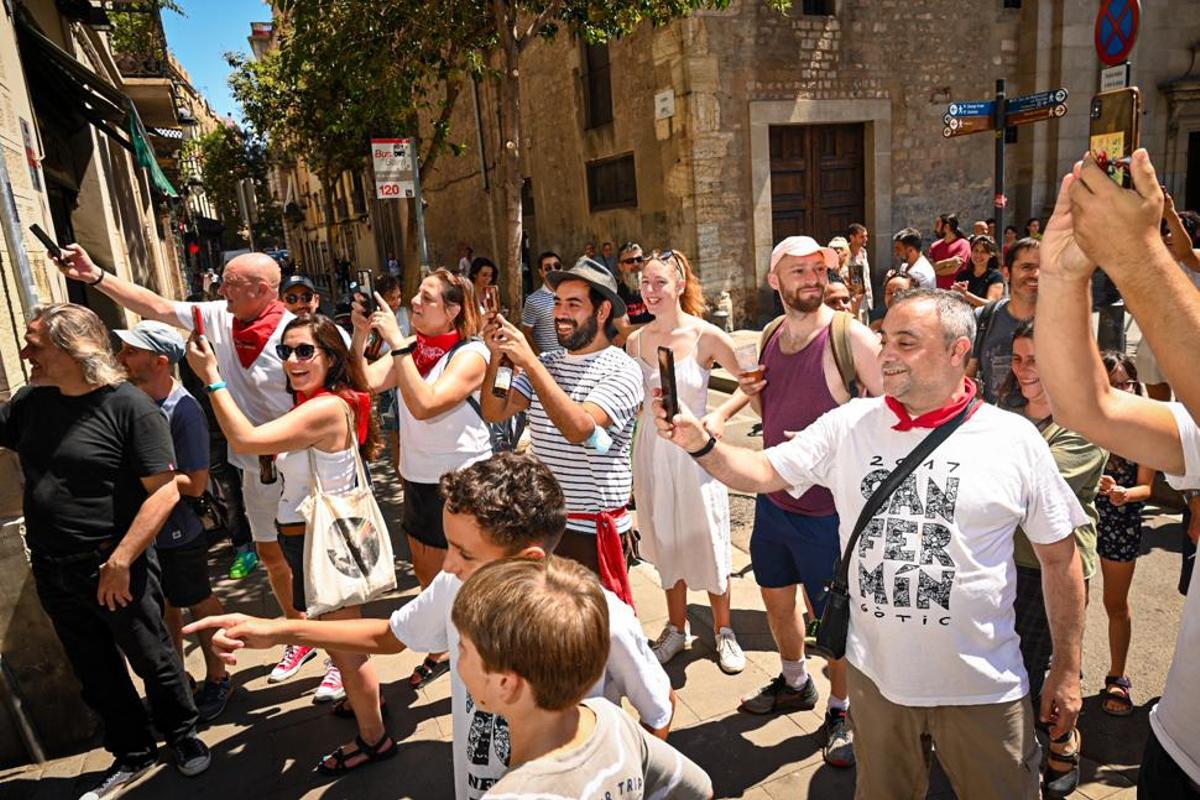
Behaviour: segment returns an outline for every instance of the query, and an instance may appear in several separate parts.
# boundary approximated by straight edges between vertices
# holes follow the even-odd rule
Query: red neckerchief
[[[285,305],[278,300],[274,300],[252,321],[247,323],[235,318],[232,327],[232,338],[236,354],[243,368],[249,369],[262,352],[267,342],[276,329],[281,318],[287,310]]]
[[[892,428],[900,432],[921,428],[933,429],[951,420],[976,397],[977,389],[976,384],[972,380],[964,378],[964,392],[959,398],[940,408],[922,414],[913,419],[901,403],[890,396],[885,396],[885,404],[895,413],[900,421]],[[981,404],[977,404],[968,414],[968,418],[974,413]]]
[[[427,336],[418,332],[416,335],[417,343],[412,355],[416,366],[422,377],[426,377],[436,364],[461,338],[459,332],[455,329],[448,333],[435,336]]]
[[[568,514],[568,519],[573,520],[595,522],[599,571],[599,575],[602,585],[635,610],[632,590],[627,568],[627,564],[620,536],[617,530],[616,520],[627,513],[625,507],[596,513],[572,512]]]
[[[351,389],[343,389],[336,394],[348,403],[353,411],[356,427],[356,438],[359,445],[365,444],[368,436],[369,417],[371,410],[371,398],[368,393],[356,391]],[[299,392],[296,393],[294,407],[298,406],[316,397],[327,394],[333,394],[327,389],[322,387],[309,396]]]

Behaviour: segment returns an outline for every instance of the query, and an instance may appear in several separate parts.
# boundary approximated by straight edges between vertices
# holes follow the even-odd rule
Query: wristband
[[[406,346],[399,349],[393,350],[391,352],[392,357],[398,357],[411,354],[416,348],[416,341]]]
[[[99,277],[95,280],[87,283],[90,286],[96,286],[102,282],[106,275],[106,272],[101,268]]]
[[[686,451],[688,455],[694,458],[700,458],[712,451],[717,443],[716,437],[710,435],[709,439],[703,447],[696,451]]]
[[[227,388],[226,382],[222,380],[205,386],[205,389],[207,393],[211,394],[221,389]]]

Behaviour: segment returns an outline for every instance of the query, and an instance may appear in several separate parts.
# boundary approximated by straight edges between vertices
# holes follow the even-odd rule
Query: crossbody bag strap
[[[848,586],[848,576],[851,557],[866,526],[899,485],[943,442],[966,420],[981,401],[976,397],[950,421],[936,428],[926,435],[917,446],[880,484],[868,499],[859,515],[837,567],[834,583],[843,587]]]
[[[364,464],[359,449],[357,439],[357,428],[354,414],[349,403],[342,397],[335,395],[342,404],[347,425],[350,442],[349,448],[352,449],[355,457],[357,486],[360,488],[368,486]],[[307,452],[310,469],[310,488],[316,493],[323,494],[324,490],[321,484],[317,463],[315,457],[315,447],[308,447]]]

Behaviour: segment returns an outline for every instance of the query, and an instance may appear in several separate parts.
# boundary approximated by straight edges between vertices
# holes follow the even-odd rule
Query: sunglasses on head
[[[276,352],[279,358],[283,361],[287,361],[294,352],[298,361],[308,361],[314,358],[318,349],[323,349],[316,345],[308,343],[303,343],[294,347],[283,344],[276,345]]]
[[[289,304],[295,304],[299,302],[310,303],[315,295],[310,292],[303,292],[305,293],[297,294],[289,293],[284,296],[285,302]]]

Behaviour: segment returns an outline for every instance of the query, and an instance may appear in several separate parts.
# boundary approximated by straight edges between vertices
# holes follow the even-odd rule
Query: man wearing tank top
[[[822,303],[828,271],[837,266],[837,253],[806,236],[789,236],[772,250],[768,282],[781,299],[785,316],[759,356],[765,372],[762,380],[739,377],[740,388],[724,405],[705,418],[705,426],[716,436],[725,421],[750,402],[762,416],[764,447],[772,447],[786,441],[828,411],[851,400],[837,367],[829,337],[835,312]],[[816,485],[797,498],[784,491],[758,495],[750,547],[753,569],[766,606],[770,627],[780,653],[781,674],[756,693],[743,699],[740,710],[754,714],[784,713],[815,708],[819,696],[806,665],[803,627],[797,614],[797,588],[801,585],[812,608],[813,619],[820,619],[827,585],[840,554],[837,511],[830,490]],[[845,662],[829,661],[831,693],[826,714],[824,758],[832,766],[847,767],[854,763],[853,746],[845,717],[848,709]],[[853,357],[859,381],[872,396],[882,394],[882,379],[878,363],[879,341],[869,328],[854,320],[850,328]]]

